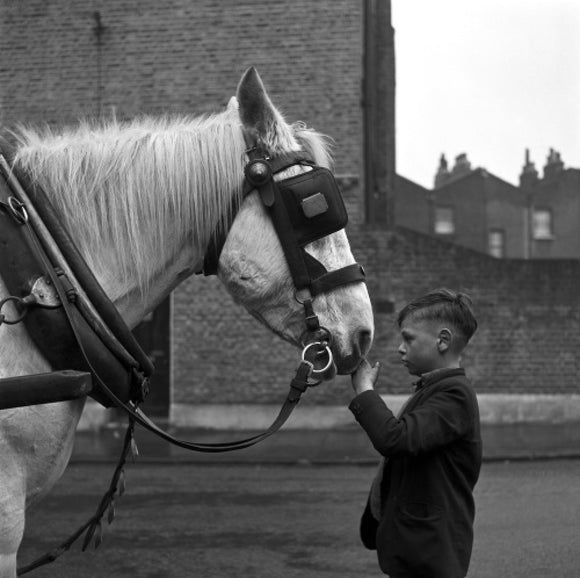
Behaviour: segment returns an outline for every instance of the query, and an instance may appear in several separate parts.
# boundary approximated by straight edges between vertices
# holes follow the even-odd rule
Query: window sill
[[[555,240],[555,236],[551,236],[533,237],[533,241],[546,242],[550,242]]]

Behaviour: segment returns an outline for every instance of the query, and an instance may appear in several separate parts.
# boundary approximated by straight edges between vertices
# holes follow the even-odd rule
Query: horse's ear
[[[237,92],[237,99],[239,103],[239,113],[244,129],[252,136],[256,139],[263,142],[267,141],[268,133],[275,129],[276,122],[283,120],[281,116],[272,103],[266,91],[262,81],[257,71],[254,67],[250,67],[243,75],[238,85]]]

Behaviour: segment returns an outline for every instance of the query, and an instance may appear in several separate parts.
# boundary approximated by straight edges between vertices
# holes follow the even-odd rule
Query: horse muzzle
[[[373,331],[366,327],[361,327],[354,331],[350,340],[350,352],[346,355],[335,355],[335,362],[337,366],[337,373],[340,375],[349,375],[355,371],[371,349],[373,341]]]

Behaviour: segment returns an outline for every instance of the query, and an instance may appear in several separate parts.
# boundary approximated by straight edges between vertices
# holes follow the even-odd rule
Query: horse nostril
[[[368,352],[369,352],[372,345],[372,332],[365,328],[360,328],[355,332],[354,339],[354,351],[358,353],[359,357],[365,357]]]

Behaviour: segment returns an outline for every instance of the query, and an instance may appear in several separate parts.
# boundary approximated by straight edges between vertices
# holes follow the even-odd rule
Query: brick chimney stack
[[[468,158],[466,153],[462,153],[457,155],[455,160],[455,164],[452,170],[451,175],[452,177],[456,177],[465,175],[471,173],[471,164]]]
[[[525,148],[525,162],[520,175],[520,186],[523,188],[528,189],[534,186],[538,181],[538,172],[535,167],[534,163],[530,161],[530,156],[529,149]]]
[[[448,164],[445,155],[441,154],[439,165],[437,172],[435,176],[434,184],[434,188],[437,188],[443,185],[448,181],[450,173],[448,168]]]
[[[544,167],[544,178],[551,178],[558,175],[563,172],[564,168],[564,164],[561,158],[561,154],[550,147],[549,153],[546,164]]]

